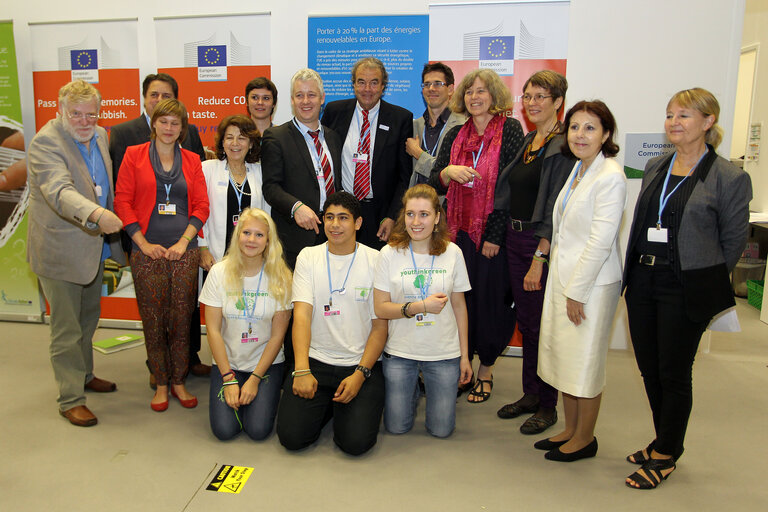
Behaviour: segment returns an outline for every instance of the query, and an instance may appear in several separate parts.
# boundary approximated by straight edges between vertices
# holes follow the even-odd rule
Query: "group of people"
[[[641,467],[625,480],[632,488],[653,489],[673,471],[680,456],[692,401],[692,366],[699,340],[711,318],[734,304],[727,277],[746,243],[750,177],[714,152],[721,139],[717,99],[703,88],[680,91],[668,103],[664,130],[677,151],[647,163],[625,259],[619,250],[619,230],[627,199],[626,178],[617,160],[616,121],[603,101],[579,101],[562,116],[568,84],[564,76],[549,70],[533,73],[521,90],[524,113],[535,129],[524,135],[520,122],[504,114],[512,107],[512,95],[496,73],[482,68],[468,73],[456,86],[452,70],[442,62],[425,64],[421,77],[425,114],[414,121],[411,112],[382,100],[389,76],[378,58],[358,60],[350,72],[356,98],[326,104],[322,79],[313,69],[297,70],[289,84],[293,119],[272,127],[278,89],[266,78],[255,79],[245,88],[249,115],[228,116],[218,126],[214,159],[207,160],[171,76],[149,75],[143,85],[145,113],[129,127],[113,127],[107,151],[106,133],[97,124],[101,96],[93,86],[77,80],[59,90],[59,116],[44,126],[30,145],[30,262],[51,305],[51,358],[60,393],[58,410],[75,425],[89,426],[98,420],[85,405],[84,390],[114,392],[116,385],[94,376],[90,342],[98,321],[101,272],[106,257],[121,261],[128,251],[155,390],[150,406],[157,412],[169,408],[169,392],[186,408],[198,403],[184,385],[186,376],[199,361],[189,335],[196,319],[198,268],[202,267],[206,327],[214,363],[210,373],[210,424],[215,437],[228,440],[243,431],[253,439],[265,439],[275,427],[280,444],[293,451],[315,443],[324,425],[333,417],[334,442],[347,454],[363,454],[375,445],[382,417],[386,431],[399,435],[412,429],[421,392],[426,395],[425,427],[432,436],[447,437],[454,431],[457,395],[467,390],[469,403],[487,402],[493,390],[493,366],[518,326],[523,342],[522,397],[497,411],[505,419],[529,414],[519,429],[525,435],[541,434],[556,423],[558,391],[563,394],[564,430],[533,444],[550,460],[569,462],[597,455],[595,432],[615,309],[625,287],[632,343],[652,410],[655,431],[651,444],[626,458]],[[128,236],[122,248],[117,234],[122,229]],[[50,250],[54,239],[68,251]]]

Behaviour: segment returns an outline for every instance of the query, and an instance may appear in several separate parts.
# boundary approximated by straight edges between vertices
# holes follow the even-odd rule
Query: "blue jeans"
[[[282,382],[284,363],[278,363],[271,366],[265,375],[270,377],[259,384],[257,395],[250,404],[239,407],[237,414],[242,425],[242,429],[233,409],[217,397],[222,386],[222,375],[215,364],[212,368],[211,373],[209,401],[209,411],[210,423],[213,434],[220,440],[228,440],[233,438],[242,430],[253,440],[263,440],[271,433],[275,420]],[[236,377],[241,386],[250,377],[251,373],[235,370]]]
[[[385,354],[382,362],[386,387],[384,417],[384,424],[387,431],[393,434],[402,434],[411,430],[414,423],[416,408],[419,396],[419,391],[417,383],[419,371],[423,373],[426,397],[426,429],[431,435],[442,438],[450,436],[455,427],[456,394],[460,373],[460,358],[435,361],[418,361]]]

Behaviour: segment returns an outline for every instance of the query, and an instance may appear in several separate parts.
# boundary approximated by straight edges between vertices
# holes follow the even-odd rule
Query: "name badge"
[[[353,153],[353,162],[358,163],[364,163],[368,161],[369,155],[366,153]]]
[[[649,242],[666,243],[668,242],[668,232],[667,228],[658,228],[652,227],[648,228],[647,239]]]
[[[237,214],[232,216],[232,222],[234,226],[236,226],[238,222],[239,218],[239,214]]]
[[[415,314],[416,324],[417,327],[426,327],[433,326],[435,323],[431,316],[425,313],[421,313],[416,315]]]
[[[241,343],[245,344],[246,343],[251,343],[258,342],[258,337],[250,335],[248,332],[243,332],[241,335]]]
[[[103,194],[102,187],[99,185],[95,185],[95,190],[97,197],[101,198]]]
[[[469,188],[473,188],[474,186],[474,177],[471,179],[466,183],[462,184],[463,187]]]
[[[338,316],[340,316],[340,310],[338,309],[333,309],[330,304],[327,304],[323,306],[324,313],[323,311],[323,313],[325,317]]]
[[[158,204],[158,214],[163,215],[176,215],[176,205],[174,204],[169,204],[162,203]]]
[[[385,131],[389,131],[389,126],[385,125],[379,125],[379,129],[381,129]]]

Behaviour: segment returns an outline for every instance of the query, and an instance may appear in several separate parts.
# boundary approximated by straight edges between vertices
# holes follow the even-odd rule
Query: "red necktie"
[[[368,116],[370,111],[366,110],[362,110],[362,116],[363,118],[358,146],[358,156],[364,153],[367,157],[365,161],[356,161],[353,190],[355,197],[359,200],[366,198],[370,192],[370,126]]]
[[[334,191],[334,182],[330,164],[327,155],[324,151],[321,143],[319,139],[319,130],[314,131],[308,131],[314,142],[318,157],[321,159],[321,166],[325,182],[325,186],[326,196],[332,194]]]

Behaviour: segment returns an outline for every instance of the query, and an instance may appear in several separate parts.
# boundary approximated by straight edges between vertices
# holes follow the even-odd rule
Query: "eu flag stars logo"
[[[492,69],[502,76],[506,75],[510,76],[514,74],[514,48],[515,36],[496,36],[492,37],[479,37],[480,48],[479,55],[479,67]]]
[[[203,46],[198,46],[198,81],[223,81],[227,80],[227,49],[226,45],[205,45]]]
[[[98,55],[96,49],[79,49],[75,50],[70,50],[70,60],[72,77],[72,81],[80,79],[93,84],[98,83],[99,79],[98,70]]]

